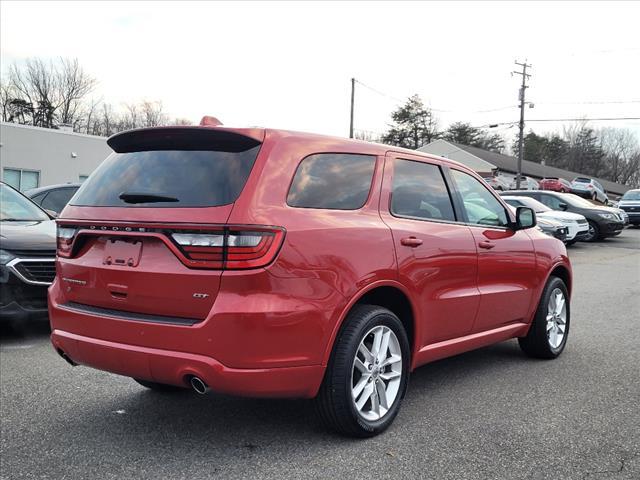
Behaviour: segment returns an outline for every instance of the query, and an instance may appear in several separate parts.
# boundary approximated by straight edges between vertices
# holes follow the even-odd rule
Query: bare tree
[[[140,104],[141,118],[141,126],[146,127],[153,127],[167,124],[168,120],[167,116],[163,112],[163,107],[161,101],[144,101]]]
[[[64,124],[75,124],[78,119],[78,114],[82,101],[94,88],[97,83],[95,79],[84,72],[77,59],[72,60],[68,59],[60,58],[59,66],[55,71],[58,102],[57,105],[59,121]]]

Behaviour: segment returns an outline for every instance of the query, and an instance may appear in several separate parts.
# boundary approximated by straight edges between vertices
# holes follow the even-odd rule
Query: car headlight
[[[610,220],[615,220],[616,218],[614,214],[610,213],[599,213],[598,215],[602,218]]]
[[[9,252],[5,250],[0,250],[0,265],[5,265],[15,258],[15,256]]]

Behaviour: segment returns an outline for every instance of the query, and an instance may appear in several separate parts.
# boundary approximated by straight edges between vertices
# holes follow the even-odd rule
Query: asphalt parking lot
[[[577,244],[569,249],[575,275],[571,330],[567,349],[557,361],[534,361],[523,356],[514,340],[422,367],[413,374],[403,408],[389,432],[366,441],[342,438],[326,432],[316,419],[310,401],[256,400],[213,395],[201,397],[191,393],[159,394],[145,390],[131,380],[82,367],[71,368],[51,350],[45,328],[36,328],[24,335],[3,329],[0,347],[1,416],[0,475],[2,479],[37,478],[95,479],[160,478],[174,479],[235,478],[405,478],[640,479],[640,229],[626,229],[620,237],[595,244]]]

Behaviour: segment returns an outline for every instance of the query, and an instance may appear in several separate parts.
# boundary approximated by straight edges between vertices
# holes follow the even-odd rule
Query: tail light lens
[[[243,269],[256,268],[265,266],[272,262],[278,252],[284,237],[284,230],[276,228],[245,229],[236,227],[219,232],[193,233],[172,232],[171,236],[189,260],[207,262],[207,268]]]
[[[70,257],[72,252],[73,242],[77,232],[77,228],[73,227],[57,225],[57,254],[62,257]]]

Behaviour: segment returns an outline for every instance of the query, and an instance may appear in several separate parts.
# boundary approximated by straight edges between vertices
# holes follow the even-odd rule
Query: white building
[[[113,150],[105,143],[107,138],[58,130],[0,122],[0,174],[3,181],[23,191],[41,186],[73,182],[82,182]]]

